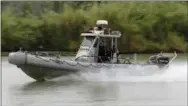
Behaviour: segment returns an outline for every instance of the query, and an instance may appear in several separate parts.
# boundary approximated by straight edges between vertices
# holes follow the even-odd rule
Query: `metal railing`
[[[120,63],[119,59],[120,60],[124,60],[123,64],[124,63],[125,64],[130,64],[133,62],[129,61],[134,58],[130,57],[124,58],[115,57],[111,58],[110,56],[93,56],[81,55],[83,56],[78,57],[75,59],[76,61],[83,57],[93,57],[98,58],[101,63],[114,63],[112,61],[113,59],[117,59],[117,63]],[[104,58],[108,59],[107,62],[105,60],[104,62],[102,58]],[[126,63],[126,62],[127,62],[128,63]]]

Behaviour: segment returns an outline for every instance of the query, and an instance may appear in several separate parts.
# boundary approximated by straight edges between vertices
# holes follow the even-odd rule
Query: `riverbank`
[[[22,2],[12,5],[13,2],[2,3],[2,5],[7,4],[2,13],[2,34],[1,42],[2,40],[1,49],[4,51],[10,51],[17,48],[22,47],[29,51],[33,50],[34,51],[38,50],[51,51],[62,51],[66,50],[73,51],[78,49],[82,39],[79,34],[88,30],[92,26],[96,25],[96,20],[103,19],[108,20],[109,26],[112,30],[119,30],[122,34],[121,38],[118,41],[118,45],[119,51],[125,53],[129,52],[150,53],[161,52],[159,51],[170,52],[176,51],[179,52],[185,52],[186,46],[187,41],[184,39],[188,39],[188,27],[187,10],[188,6],[187,2],[98,2],[100,3],[92,2],[67,2],[59,1],[43,2],[42,8],[38,9],[34,8],[38,2]],[[22,3],[23,8],[17,9]],[[35,15],[36,10],[39,14]]]

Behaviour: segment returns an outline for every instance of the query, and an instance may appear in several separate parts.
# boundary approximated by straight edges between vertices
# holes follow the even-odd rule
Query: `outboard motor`
[[[170,59],[170,58],[165,56],[159,55],[154,55],[156,56],[151,56],[148,61],[149,64],[156,64],[165,65],[169,63]]]
[[[157,57],[158,64],[168,64],[170,60],[170,58],[168,57],[162,56],[158,56],[160,57]]]

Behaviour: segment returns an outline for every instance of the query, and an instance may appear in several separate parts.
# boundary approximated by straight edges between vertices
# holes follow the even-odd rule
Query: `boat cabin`
[[[98,20],[95,27],[91,28],[86,32],[85,33],[81,33],[81,37],[82,35],[84,37],[79,49],[75,58],[76,61],[81,61],[99,63],[117,63],[118,61],[118,54],[119,52],[117,46],[117,38],[119,38],[121,37],[121,33],[118,31],[113,31],[109,28],[107,28],[108,22],[109,21],[103,20]]]

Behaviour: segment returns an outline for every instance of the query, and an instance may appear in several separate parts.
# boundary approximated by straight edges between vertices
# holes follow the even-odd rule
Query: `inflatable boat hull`
[[[125,69],[132,67],[131,68],[139,67],[142,68],[146,68],[148,69],[150,74],[154,73],[151,69],[161,69],[160,66],[156,65],[142,64],[117,64],[99,63],[93,63],[81,62],[70,60],[64,60],[47,57],[44,57],[30,54],[26,52],[12,52],[14,53],[10,53],[8,59],[9,63],[13,64],[20,68],[23,72],[32,78],[39,81],[44,80],[46,80],[54,78],[61,76],[67,75],[72,73],[76,73],[81,71],[83,71],[81,72],[90,70],[88,71],[96,72],[96,70],[98,70],[102,68],[109,70],[110,69],[115,69],[120,68],[126,71],[129,71]],[[139,71],[135,72],[138,76]],[[163,69],[165,69],[164,66]]]

